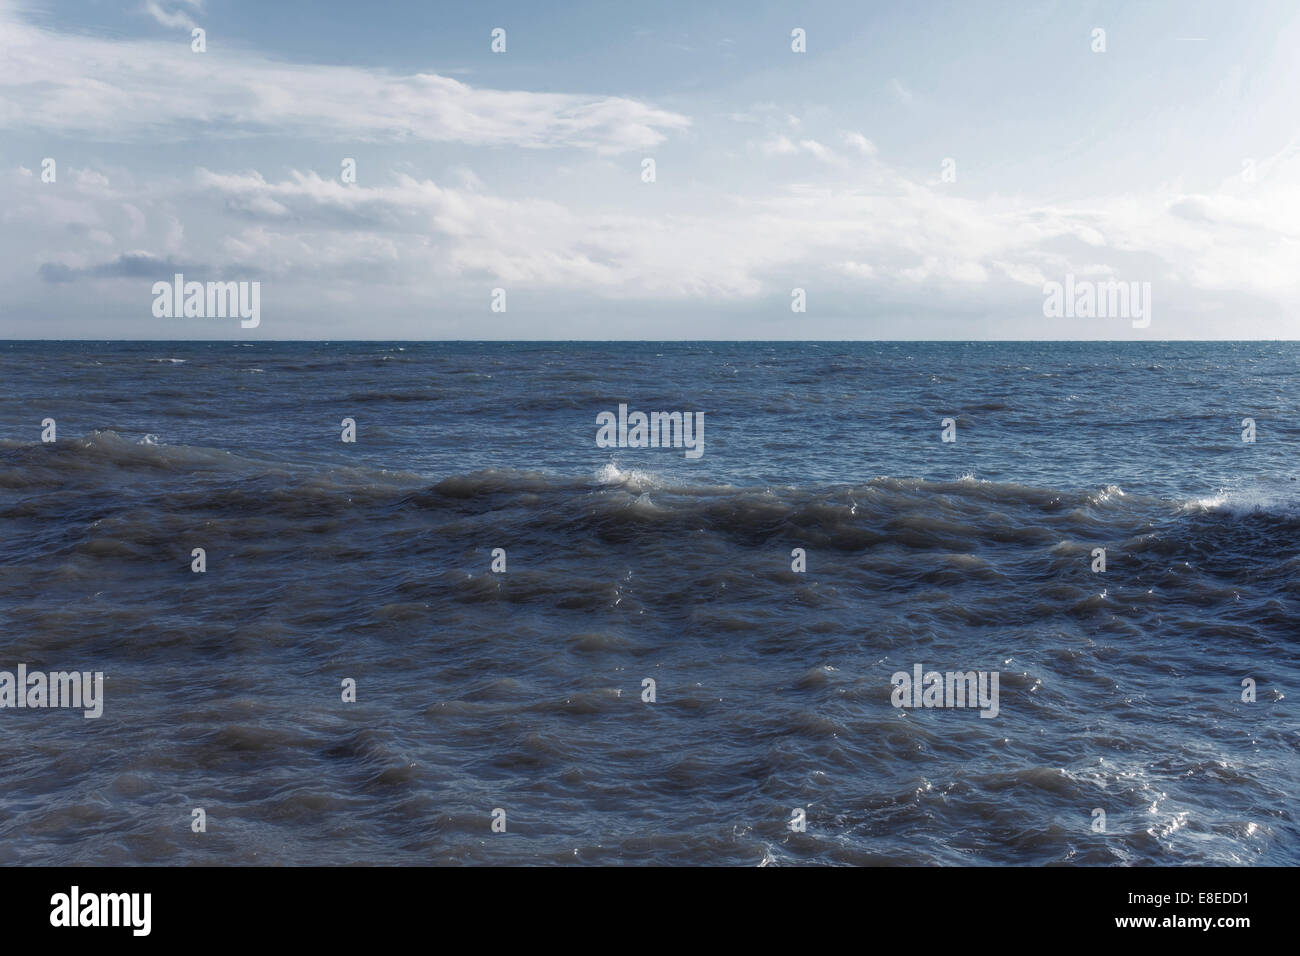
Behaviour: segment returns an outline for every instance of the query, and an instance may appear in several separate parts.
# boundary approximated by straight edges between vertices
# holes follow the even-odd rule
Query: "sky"
[[[1300,322],[1300,3],[1157,2],[493,3],[177,0],[0,1],[0,338],[181,339],[1064,339],[1296,339]],[[227,317],[157,317],[153,285],[179,273],[188,281],[259,283],[261,322],[253,329]],[[1122,315],[1045,315],[1046,283],[1150,283],[1149,325]]]

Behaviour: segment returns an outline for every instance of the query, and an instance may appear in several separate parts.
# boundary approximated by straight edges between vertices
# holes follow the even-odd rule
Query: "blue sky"
[[[211,0],[52,3],[0,1],[0,338],[905,338],[1295,338],[1300,291],[1300,9],[1293,2],[1003,3],[634,4],[238,2]],[[250,331],[217,319],[155,319],[151,284],[181,270],[189,281],[260,281],[263,322]],[[1045,318],[1043,284],[1066,278],[1151,283],[1152,324],[1136,330],[1126,318]],[[357,160],[357,183],[340,181],[343,158]],[[506,53],[491,53],[491,30],[506,29]],[[807,53],[791,52],[793,28],[806,30]],[[792,289],[805,289],[807,312],[791,313]],[[207,52],[190,50],[194,26],[206,30]],[[494,288],[506,289],[506,312],[489,310]],[[56,181],[42,182],[43,159],[55,159]],[[655,160],[655,182],[641,180],[644,159]],[[1105,52],[1094,52],[1093,29],[1105,29]]]

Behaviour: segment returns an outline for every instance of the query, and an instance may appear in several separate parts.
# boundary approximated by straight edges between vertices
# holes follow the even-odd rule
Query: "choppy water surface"
[[[104,671],[104,717],[63,710],[0,709],[0,863],[468,863],[1299,864],[1300,736],[1293,706],[1300,679],[1300,386],[1297,344],[470,344],[0,343],[0,668]],[[1000,672],[1000,713],[892,707],[890,676],[914,667]],[[704,451],[597,448],[595,416],[623,402],[635,410],[705,411]],[[191,808],[206,809],[208,833],[190,833]],[[40,443],[42,419],[57,420],[58,442]],[[343,417],[356,419],[357,443],[339,441]],[[206,549],[207,573],[190,572],[192,548]],[[791,572],[791,549],[806,549],[807,574]],[[489,832],[496,807],[507,810],[507,834]],[[507,573],[491,573],[492,549],[506,549]],[[787,827],[797,807],[807,808],[807,833]],[[358,683],[356,704],[339,699],[345,677]],[[1240,440],[1244,417],[1257,421],[1258,441]],[[1257,681],[1257,702],[1241,702],[1244,677]],[[1093,808],[1107,811],[1107,833],[1092,832]],[[956,420],[957,442],[940,442],[945,417]],[[1089,568],[1096,547],[1107,549],[1106,573]],[[643,678],[655,679],[657,702],[641,701]]]

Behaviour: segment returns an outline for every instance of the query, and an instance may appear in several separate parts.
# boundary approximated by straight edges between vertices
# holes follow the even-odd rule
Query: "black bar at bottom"
[[[11,868],[0,871],[0,916],[7,940],[66,937],[78,945],[116,939],[127,945],[152,941],[200,944],[290,942],[296,947],[399,940],[408,934],[455,929],[464,942],[499,944],[513,933],[537,943],[569,937],[657,947],[682,940],[678,927],[771,943],[772,932],[822,932],[876,943],[928,939],[952,943],[1019,939],[1166,942],[1177,947],[1194,938],[1229,945],[1261,939],[1255,931],[1285,929],[1280,903],[1293,872],[1275,868],[1065,868],[825,869],[797,873],[626,867],[542,873],[535,869],[335,868]]]

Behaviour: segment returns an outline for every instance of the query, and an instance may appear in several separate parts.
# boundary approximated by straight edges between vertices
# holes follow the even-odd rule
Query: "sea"
[[[751,342],[19,342],[0,344],[0,672],[102,674],[99,716],[41,699],[0,673],[0,864],[301,865],[1300,865],[1300,344],[1292,342],[1065,343]],[[635,413],[682,413],[700,453],[671,440],[640,448]],[[993,699],[956,694],[972,671]]]

